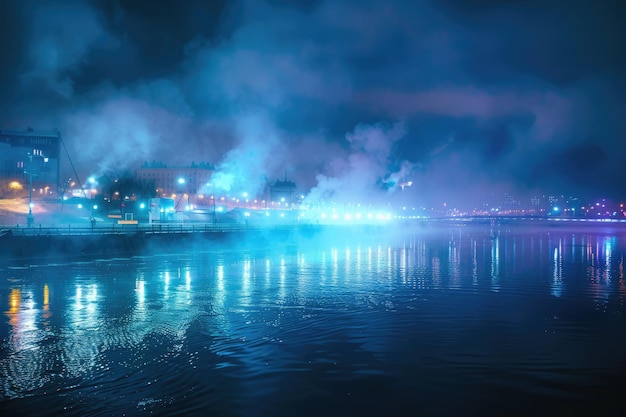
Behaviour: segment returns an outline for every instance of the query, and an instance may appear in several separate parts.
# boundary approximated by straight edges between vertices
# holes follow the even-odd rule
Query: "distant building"
[[[153,182],[159,196],[168,196],[182,193],[194,195],[202,193],[210,179],[213,172],[213,167],[209,164],[193,164],[188,167],[168,167],[162,163],[153,162],[152,164],[144,163],[136,172],[136,176],[138,180]]]
[[[25,130],[16,130],[0,129],[0,180],[18,181],[26,188],[32,174],[33,194],[47,194],[58,191],[60,174],[60,157],[61,135],[59,131],[38,131],[30,128]]]
[[[296,202],[296,184],[293,182],[286,179],[283,181],[277,179],[273,184],[269,185],[269,199],[271,203],[279,204],[278,203],[292,204]]]

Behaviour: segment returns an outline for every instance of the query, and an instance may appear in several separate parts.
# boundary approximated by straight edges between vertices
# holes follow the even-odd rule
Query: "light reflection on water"
[[[625,364],[623,253],[626,243],[623,235],[542,230],[531,233],[518,230],[457,227],[376,242],[322,242],[318,245],[243,252],[221,251],[98,261],[2,270],[0,293],[5,319],[1,326],[0,391],[3,408],[30,415],[44,415],[54,411],[72,415],[131,415],[140,413],[247,415],[340,414],[340,405],[365,412],[381,405],[389,410],[438,411],[486,410],[485,406],[534,410],[532,401],[567,401],[574,407],[608,399],[597,388],[610,392]]]

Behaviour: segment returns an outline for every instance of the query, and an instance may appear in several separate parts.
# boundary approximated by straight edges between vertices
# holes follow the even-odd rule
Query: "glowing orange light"
[[[20,289],[15,288],[11,290],[11,292],[9,296],[9,313],[17,313],[21,300],[21,293]]]
[[[49,306],[49,288],[47,284],[45,284],[43,288],[43,302],[44,310],[48,310]]]
[[[22,184],[16,181],[11,181],[9,184],[9,188],[12,190],[22,190],[23,188]]]

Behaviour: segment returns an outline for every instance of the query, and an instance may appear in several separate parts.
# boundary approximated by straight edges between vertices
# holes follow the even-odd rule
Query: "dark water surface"
[[[0,268],[0,411],[2,415],[130,416],[135,415],[297,416],[400,415],[536,415],[560,412],[609,415],[616,406],[623,410],[626,391],[621,387],[626,367],[626,284],[624,280],[625,228],[540,228],[480,225],[424,227],[403,235],[326,239],[313,243],[240,251],[227,248],[178,254]]]

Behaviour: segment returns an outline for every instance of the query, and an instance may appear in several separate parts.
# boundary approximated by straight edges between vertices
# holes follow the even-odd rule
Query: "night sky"
[[[356,198],[392,192],[397,181],[414,181],[409,193],[414,201],[468,201],[488,193],[573,194],[586,198],[626,198],[626,45],[625,8],[620,1],[493,0],[437,1],[252,0],[248,1],[0,1],[0,47],[3,59],[0,68],[0,128],[59,129],[82,176],[158,160],[174,166],[206,161],[216,165],[215,183],[232,192],[258,191],[266,179],[289,177],[314,198]]]

